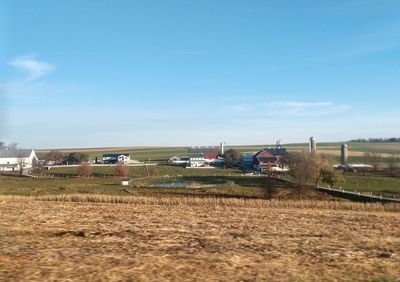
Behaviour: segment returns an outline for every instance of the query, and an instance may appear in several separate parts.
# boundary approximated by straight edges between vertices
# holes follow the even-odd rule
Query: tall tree
[[[307,152],[292,152],[285,156],[282,161],[288,167],[291,175],[297,187],[298,191],[299,198],[301,198],[302,190],[302,186],[313,183],[317,185],[320,177],[319,173],[321,168],[328,165],[328,161],[320,156],[316,154],[310,154]]]
[[[69,154],[65,159],[68,163],[69,164],[80,164],[89,160],[89,155],[84,153],[74,152],[73,152]]]
[[[338,171],[331,167],[327,166],[323,167],[319,170],[319,181],[321,181],[328,184],[332,187],[337,184],[339,183],[343,183],[344,182],[344,178],[343,177]]]
[[[63,162],[64,158],[64,154],[59,151],[55,151],[53,150],[46,154],[45,158],[46,162],[50,162],[49,161],[59,164],[61,164]]]
[[[92,175],[93,174],[93,170],[91,165],[87,163],[86,163],[82,164],[82,165],[78,167],[78,174],[81,176],[88,177]]]
[[[129,174],[129,167],[127,165],[121,164],[117,164],[115,167],[115,174],[120,177],[127,177]]]
[[[240,153],[238,150],[232,149],[230,149],[226,151],[223,156],[224,158],[224,163],[225,167],[232,167],[240,161]]]

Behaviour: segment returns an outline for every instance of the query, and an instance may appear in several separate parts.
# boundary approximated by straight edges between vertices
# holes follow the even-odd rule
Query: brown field
[[[28,197],[0,196],[0,281],[66,281],[252,281],[313,281],[330,280],[397,281],[400,277],[400,206],[328,201],[280,201],[225,199],[130,197],[84,195],[44,196],[37,198]]]

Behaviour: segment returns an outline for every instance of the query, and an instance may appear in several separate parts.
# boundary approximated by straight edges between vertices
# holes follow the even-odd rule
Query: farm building
[[[288,154],[287,150],[279,145],[275,148],[266,148],[258,152],[254,155],[253,165],[254,169],[258,170],[259,171],[268,171],[281,170],[283,169],[281,163],[282,157],[286,156]]]
[[[240,159],[239,164],[240,162],[241,167],[246,168],[251,168],[253,167],[254,159],[255,152],[245,152],[240,154]]]
[[[18,171],[21,169],[27,169],[31,168],[38,163],[38,159],[34,150],[32,149],[0,149],[0,171]]]
[[[173,157],[169,158],[168,163],[172,165],[176,165],[185,166],[189,164],[189,156],[181,156],[183,157],[175,156],[171,156]]]
[[[189,159],[189,166],[192,167],[201,167],[208,166],[219,160],[218,157],[218,149],[214,147],[191,147],[193,148],[189,148],[189,153],[188,151]]]
[[[116,163],[124,164],[128,164],[130,161],[130,154],[103,154],[102,161],[102,163],[107,164],[118,164]]]

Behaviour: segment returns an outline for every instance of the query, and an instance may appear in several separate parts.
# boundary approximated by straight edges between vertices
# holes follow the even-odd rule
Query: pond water
[[[195,185],[194,183],[186,182],[166,182],[164,183],[156,183],[152,185],[151,186],[151,187],[162,188],[183,188],[194,187]]]

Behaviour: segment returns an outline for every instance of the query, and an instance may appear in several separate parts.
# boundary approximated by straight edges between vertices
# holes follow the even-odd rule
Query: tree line
[[[364,139],[362,138],[350,140],[350,142],[368,142],[385,143],[396,142],[400,142],[400,138],[392,137],[390,138],[372,138]]]

